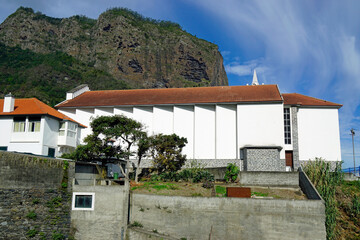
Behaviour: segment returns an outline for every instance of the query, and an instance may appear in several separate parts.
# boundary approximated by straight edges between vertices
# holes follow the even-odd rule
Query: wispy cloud
[[[287,1],[277,0],[269,1],[261,0],[245,1],[229,0],[225,3],[213,0],[199,0],[195,3],[206,11],[210,11],[225,26],[240,50],[239,54],[246,52],[250,60],[255,58],[248,52],[253,51],[256,59],[260,55],[262,59],[261,64],[268,69],[262,73],[269,83],[279,84],[281,89],[286,89],[292,92],[298,92],[344,104],[344,107],[340,110],[341,130],[346,131],[355,124],[359,124],[357,117],[360,113],[360,41],[360,16],[356,9],[360,9],[360,1],[348,1],[326,0],[313,1],[309,0],[299,1]],[[249,74],[255,65],[245,62],[249,59],[243,59],[243,62],[236,64],[230,61],[225,61],[227,73],[240,76]],[[348,143],[345,140],[344,153]]]

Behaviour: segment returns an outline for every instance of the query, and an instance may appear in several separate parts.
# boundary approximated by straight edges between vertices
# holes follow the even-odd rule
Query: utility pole
[[[353,152],[354,169],[354,177],[356,174],[356,168],[355,159],[354,140],[355,131],[353,128],[351,129],[350,130],[352,137]]]

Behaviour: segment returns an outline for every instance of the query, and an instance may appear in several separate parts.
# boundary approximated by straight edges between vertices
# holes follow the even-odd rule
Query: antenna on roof
[[[259,85],[259,83],[257,77],[256,71],[254,68],[253,77],[252,84],[250,85]]]

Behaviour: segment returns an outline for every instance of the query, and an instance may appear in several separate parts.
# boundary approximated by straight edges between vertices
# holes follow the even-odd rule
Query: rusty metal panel
[[[245,187],[227,187],[226,189],[227,193],[227,197],[231,197],[246,198],[251,198],[251,188]]]

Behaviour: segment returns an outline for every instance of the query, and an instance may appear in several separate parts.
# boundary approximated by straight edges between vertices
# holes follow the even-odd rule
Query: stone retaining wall
[[[70,218],[71,192],[71,180],[74,174],[74,162],[30,155],[12,153],[0,151],[0,239],[27,239],[31,237],[35,239],[52,239],[55,237],[69,237],[71,229]]]

